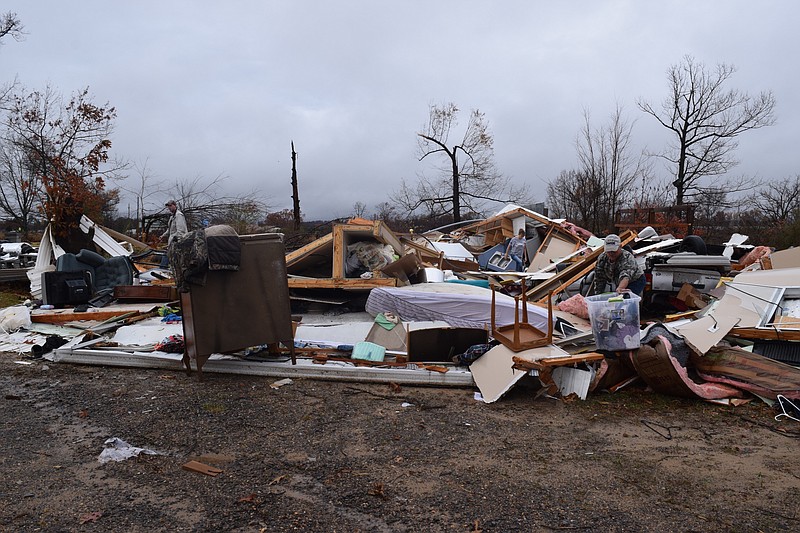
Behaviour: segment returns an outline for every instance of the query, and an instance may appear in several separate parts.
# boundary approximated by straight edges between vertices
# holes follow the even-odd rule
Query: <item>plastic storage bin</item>
[[[615,293],[606,293],[601,295],[591,296],[586,298],[591,326],[598,350],[611,351],[619,351],[634,350],[640,348],[640,320],[639,306],[641,298],[633,293],[628,293],[624,299],[616,300],[621,296]]]

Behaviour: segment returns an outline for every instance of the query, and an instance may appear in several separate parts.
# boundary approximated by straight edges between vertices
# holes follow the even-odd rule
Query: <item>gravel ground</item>
[[[13,354],[0,354],[0,382],[3,391],[0,467],[0,531],[266,531],[348,532],[671,531],[799,531],[800,465],[798,461],[800,422],[774,421],[774,411],[758,401],[736,408],[665,397],[639,390],[593,395],[584,403],[535,398],[533,384],[520,386],[491,406],[475,400],[471,390],[298,380],[274,390],[273,379],[210,374],[201,382],[183,373],[45,363],[18,365]],[[159,453],[100,464],[98,457],[110,436]],[[215,478],[181,468],[192,459],[222,470]]]

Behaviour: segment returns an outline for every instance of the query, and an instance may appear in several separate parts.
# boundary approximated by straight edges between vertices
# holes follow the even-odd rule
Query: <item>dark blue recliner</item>
[[[56,270],[69,272],[82,271],[89,271],[92,285],[92,294],[111,290],[117,285],[132,285],[135,271],[133,264],[127,256],[112,257],[107,259],[94,251],[83,249],[77,254],[67,253],[58,258],[56,264]]]

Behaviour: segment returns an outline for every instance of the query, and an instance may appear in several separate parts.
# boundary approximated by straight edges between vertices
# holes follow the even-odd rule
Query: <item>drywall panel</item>
[[[771,253],[770,258],[772,266],[772,269],[782,269],[796,267],[800,267],[800,247],[796,247],[787,249]]]
[[[498,345],[487,352],[470,366],[473,378],[481,393],[486,403],[491,403],[496,401],[509,390],[527,373],[523,370],[517,370],[513,368],[513,357],[518,357],[533,361],[551,357],[558,357],[569,356],[569,353],[560,348],[552,345],[519,352],[514,352],[502,345]]]

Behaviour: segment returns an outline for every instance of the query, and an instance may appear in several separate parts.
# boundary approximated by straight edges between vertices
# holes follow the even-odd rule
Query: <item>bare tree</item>
[[[139,179],[132,185],[120,187],[133,196],[136,201],[136,218],[137,222],[136,229],[138,235],[142,235],[143,231],[143,221],[146,213],[152,213],[162,208],[154,198],[163,198],[163,181],[157,179],[157,178],[148,167],[149,160],[145,159],[142,163],[133,163],[133,169]]]
[[[433,163],[434,176],[428,177],[421,173],[416,185],[410,185],[403,181],[399,190],[391,195],[391,199],[412,213],[423,207],[432,218],[450,213],[454,222],[461,221],[463,212],[481,213],[486,202],[526,201],[527,187],[514,187],[508,178],[503,177],[495,167],[493,143],[494,139],[484,115],[478,110],[471,111],[460,141],[450,143],[450,136],[457,133],[459,110],[455,104],[450,103],[439,106],[431,104],[427,123],[418,134],[418,156],[420,161],[439,156],[439,161]]]
[[[732,155],[738,144],[737,138],[741,133],[774,124],[775,98],[771,92],[765,91],[754,97],[736,90],[725,90],[725,84],[737,70],[732,65],[720,64],[712,72],[689,56],[685,56],[681,64],[673,65],[668,71],[670,93],[661,104],[660,111],[641,99],[637,103],[640,109],[653,117],[672,133],[672,142],[664,152],[655,155],[664,159],[674,171],[675,179],[672,183],[676,190],[676,201],[679,206],[699,195],[704,187],[704,179],[722,176],[738,163]],[[749,180],[741,179],[737,182],[726,184],[726,191],[733,192],[744,190],[753,185]],[[711,188],[719,188],[719,183],[714,183]]]
[[[728,215],[726,208],[731,205],[730,195],[725,191],[721,189],[715,189],[713,190],[705,190],[696,197],[696,206],[694,215],[693,232],[704,237],[707,241],[714,242],[724,242],[724,238],[730,235],[727,225]]]
[[[633,203],[633,207],[640,208],[663,208],[675,205],[674,198],[674,188],[668,178],[652,176],[648,174],[641,177],[637,189],[637,196]]]
[[[593,232],[612,230],[616,210],[632,205],[637,195],[637,181],[641,180],[646,183],[649,179],[649,168],[643,155],[633,155],[631,146],[632,124],[624,119],[622,109],[617,105],[606,126],[596,129],[592,127],[588,111],[584,113],[584,125],[576,140],[576,149],[580,166],[578,170],[564,171],[548,185],[549,205],[555,212],[572,220]]]
[[[254,197],[240,197],[240,201],[229,204],[220,220],[222,222],[233,227],[240,235],[245,234],[251,234],[255,232],[258,225],[265,217],[266,212],[269,207],[262,201]]]
[[[0,16],[0,46],[2,46],[4,39],[7,35],[17,41],[23,40],[25,33],[23,25],[14,12],[8,12]],[[13,90],[16,85],[16,79],[0,87],[0,109],[5,109],[4,103],[7,97]]]
[[[384,221],[388,222],[394,219],[396,214],[396,207],[389,202],[381,202],[375,206],[374,215],[375,219]]]
[[[792,178],[787,178],[776,182],[768,183],[756,192],[753,202],[766,219],[769,225],[773,226],[788,222],[794,222],[800,214],[800,174]]]
[[[223,185],[228,177],[219,175],[209,180],[199,176],[192,179],[178,179],[167,192],[172,193],[170,197],[177,202],[185,216],[190,229],[196,229],[214,224],[225,224],[233,226],[240,233],[251,233],[258,223],[265,218],[270,206],[258,191],[250,191],[246,193],[233,195],[225,193]],[[151,233],[157,223],[166,223],[168,216],[162,202],[157,211],[143,216],[145,233]]]
[[[353,204],[353,217],[358,218],[362,217],[366,214],[367,207],[365,203],[360,201],[358,201]]]
[[[31,223],[35,218],[38,212],[36,208],[41,190],[41,182],[32,175],[23,154],[19,151],[0,143],[0,210],[10,217],[21,230],[26,233]]]
[[[17,16],[15,12],[8,12],[0,16],[0,46],[4,37],[9,36],[18,41],[23,40],[25,33],[24,26]]]
[[[585,171],[567,170],[560,172],[558,177],[548,184],[548,205],[552,215],[565,218],[593,232],[599,229],[598,217],[602,202],[601,200],[602,194],[601,184],[592,178]],[[605,210],[606,206],[603,204],[601,209]]]

